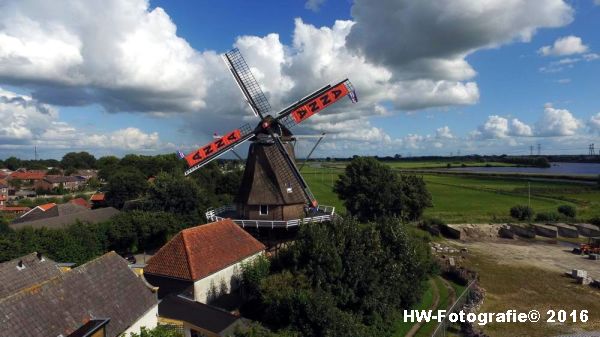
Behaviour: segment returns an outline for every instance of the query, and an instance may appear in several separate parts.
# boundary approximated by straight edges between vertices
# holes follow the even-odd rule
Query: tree
[[[49,175],[62,175],[62,171],[58,168],[54,167],[53,168],[47,171],[46,174]]]
[[[302,227],[295,244],[275,258],[271,270],[281,270],[269,276],[260,283],[262,321],[277,329],[297,331],[302,336],[359,336],[380,335],[385,322],[391,320],[398,309],[411,307],[418,300],[424,289],[425,282],[434,269],[428,246],[422,241],[412,238],[400,220],[392,218],[381,219],[376,223],[361,224],[349,216],[325,226],[309,223]]]
[[[344,173],[335,184],[334,189],[350,214],[362,221],[366,221],[385,216],[397,216],[406,221],[411,221],[419,219],[425,208],[432,206],[431,197],[422,178],[412,175],[404,175],[400,176],[388,166],[379,162],[373,158],[357,157],[347,166]]]
[[[149,190],[148,195],[150,205],[152,209],[181,214],[188,214],[197,213],[199,209],[204,210],[210,205],[206,197],[206,193],[203,193],[194,180],[185,178],[182,174],[174,175],[164,173],[160,173],[156,178]]]
[[[126,201],[135,199],[141,197],[147,190],[148,186],[146,178],[139,170],[133,169],[124,169],[117,172],[110,177],[107,184],[105,196],[107,204],[121,209]]]
[[[65,168],[76,169],[88,169],[95,168],[96,164],[96,158],[92,155],[87,152],[71,152],[64,155],[61,161],[61,167],[67,169]]]
[[[575,218],[576,214],[576,208],[570,205],[562,205],[557,208],[558,212],[566,216],[571,218]]]
[[[159,325],[152,329],[148,329],[144,327],[141,328],[140,334],[135,333],[131,333],[127,336],[124,335],[120,337],[184,337],[184,334],[176,329],[173,328],[166,325]]]
[[[16,170],[22,166],[22,164],[21,160],[13,156],[4,160],[4,164],[6,167],[7,168],[14,171],[15,170]]]
[[[532,208],[526,205],[515,205],[517,206],[513,206],[510,210],[510,216],[514,218],[522,221],[525,220],[530,220],[533,216],[534,212],[533,212]]]

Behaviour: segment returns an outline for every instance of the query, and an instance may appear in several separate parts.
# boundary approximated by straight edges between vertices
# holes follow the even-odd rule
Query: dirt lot
[[[578,255],[571,253],[572,247],[559,244],[552,244],[541,242],[533,242],[517,240],[500,239],[492,242],[488,241],[473,242],[455,242],[456,245],[467,248],[474,253],[486,255],[495,259],[498,264],[530,266],[550,270],[560,273],[570,271],[573,269],[582,269],[587,271],[589,276],[595,279],[600,279],[600,261],[589,260],[586,256]]]
[[[467,226],[469,233],[463,241],[447,240],[443,243],[460,248],[467,248],[468,252],[464,259],[460,258],[460,264],[479,272],[481,285],[486,293],[483,305],[479,308],[479,312],[500,312],[510,309],[521,311],[535,309],[545,312],[549,310],[589,310],[589,321],[585,323],[580,322],[550,323],[540,322],[536,324],[530,323],[504,324],[500,323],[489,324],[483,327],[484,332],[491,336],[550,336],[569,333],[600,330],[600,290],[578,284],[572,279],[562,274],[575,268],[587,270],[589,275],[595,278],[600,278],[600,261],[593,261],[571,253],[571,247],[566,244],[549,243],[538,240],[527,241],[519,239],[511,240],[499,238],[493,234],[497,227],[486,225]],[[477,226],[483,226],[479,232]]]

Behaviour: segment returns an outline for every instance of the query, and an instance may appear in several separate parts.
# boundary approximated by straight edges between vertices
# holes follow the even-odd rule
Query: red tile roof
[[[0,201],[6,201],[7,200],[7,196],[0,194]]]
[[[56,206],[56,204],[54,203],[49,203],[45,204],[36,206],[44,211],[46,211]]]
[[[24,180],[39,180],[43,179],[46,175],[46,173],[44,172],[22,172],[16,171],[18,172],[15,172],[10,175],[11,179]]]
[[[96,193],[91,196],[90,201],[103,201],[105,200],[105,196],[104,193]]]
[[[224,220],[183,230],[174,237],[166,244],[149,260],[147,265],[144,269],[144,273],[166,276],[184,280],[195,281],[201,279],[238,262],[261,251],[265,251],[265,246],[229,219]]]
[[[74,204],[88,208],[91,208],[90,204],[84,199],[82,198],[77,198],[75,199],[71,200],[68,202]]]

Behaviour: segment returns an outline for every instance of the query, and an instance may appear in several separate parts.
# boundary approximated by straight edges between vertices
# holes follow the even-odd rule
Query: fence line
[[[461,310],[468,299],[471,296],[473,287],[477,280],[472,280],[461,294],[447,311],[444,319],[436,328],[431,336],[434,337],[446,337],[448,327],[452,324],[449,320],[449,315],[452,313],[457,312]]]

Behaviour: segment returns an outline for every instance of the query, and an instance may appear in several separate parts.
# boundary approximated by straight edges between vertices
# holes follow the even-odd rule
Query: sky
[[[360,102],[341,101],[292,130],[297,134],[328,134],[313,157],[364,155],[420,155],[495,154],[526,155],[540,147],[541,154],[587,154],[589,144],[596,142],[600,153],[600,0],[489,0],[485,1],[393,0],[224,1],[142,0],[69,1],[5,0],[0,1],[0,157],[34,158],[34,147],[41,158],[59,158],[68,151],[87,151],[95,155],[154,154],[181,151],[187,153],[212,140],[213,133],[223,134],[246,123],[258,124],[219,55],[235,47],[241,51],[272,106],[272,114],[322,86],[348,78],[356,90]],[[316,140],[308,139],[297,143],[298,157],[306,155]]]

